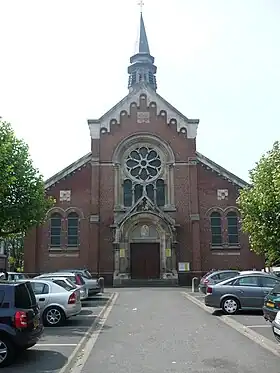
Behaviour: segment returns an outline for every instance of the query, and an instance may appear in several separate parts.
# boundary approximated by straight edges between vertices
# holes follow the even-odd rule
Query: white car
[[[31,279],[27,281],[29,281],[33,289],[40,311],[44,325],[49,326],[57,326],[63,324],[65,320],[73,316],[78,315],[81,311],[81,307],[80,292],[77,288],[68,290],[52,281],[50,281],[43,279]]]
[[[80,299],[83,300],[87,299],[88,297],[88,295],[85,288],[83,286],[79,286],[74,283],[69,277],[56,276],[54,275],[50,277],[48,276],[44,277],[44,275],[40,275],[42,276],[35,277],[34,279],[44,279],[48,281],[51,281],[63,287],[67,290],[72,290],[76,289],[80,291]]]
[[[75,284],[80,291],[81,295],[81,300],[87,299],[89,294],[88,295],[88,290],[85,285],[85,282],[80,274],[76,274],[67,272],[57,272],[55,273],[45,273],[38,276],[34,277],[34,279],[44,279],[48,280],[50,278],[66,278],[68,279]]]

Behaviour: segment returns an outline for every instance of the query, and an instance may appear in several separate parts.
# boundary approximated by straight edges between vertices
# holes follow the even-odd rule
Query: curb
[[[80,342],[72,353],[68,359],[68,361],[61,370],[58,371],[58,373],[69,373],[75,364],[78,359],[82,356],[83,352],[84,349],[87,343],[92,336],[93,333],[106,311],[113,301],[113,299],[117,299],[118,293],[112,293],[105,305],[96,317],[94,321],[83,337]]]
[[[280,346],[273,342],[267,338],[254,331],[248,327],[233,319],[227,316],[223,315],[217,318],[224,323],[259,345],[265,349],[269,351],[278,357],[280,357]],[[211,315],[215,310],[214,308],[206,306],[206,305],[188,293],[184,292],[181,292],[182,295],[193,303],[197,305],[205,311]]]

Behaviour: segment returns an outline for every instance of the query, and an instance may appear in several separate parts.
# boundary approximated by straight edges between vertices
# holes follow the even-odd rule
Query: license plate
[[[274,308],[274,303],[271,302],[267,302],[266,305],[267,307]]]
[[[280,330],[275,327],[273,329],[275,334],[280,335]]]
[[[39,319],[37,318],[35,319],[34,320],[34,327],[35,329],[38,328],[39,324]]]

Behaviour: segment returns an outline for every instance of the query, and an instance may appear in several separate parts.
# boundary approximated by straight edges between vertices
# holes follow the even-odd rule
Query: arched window
[[[165,204],[165,187],[164,180],[160,179],[156,181],[156,195],[157,205],[160,206],[164,206]]]
[[[124,181],[123,191],[124,195],[124,206],[126,207],[130,207],[132,204],[132,181],[127,179],[127,180]]]
[[[68,222],[67,227],[68,227],[67,232],[67,246],[70,247],[78,247],[79,243],[79,216],[76,212],[72,212],[68,214],[67,221]]]
[[[228,235],[228,242],[229,246],[239,245],[238,224],[238,218],[237,213],[232,211],[227,214]]]
[[[125,207],[129,207],[133,205],[145,194],[151,201],[159,206],[164,206],[166,202],[165,189],[165,181],[159,178],[163,173],[163,168],[164,166],[161,153],[155,148],[148,145],[144,145],[140,146],[136,146],[129,152],[124,160],[124,172],[128,178],[124,180],[123,187],[123,203]]]
[[[61,246],[61,242],[62,224],[62,216],[58,213],[54,213],[51,215],[50,222],[50,246],[54,248],[57,248]]]
[[[212,246],[221,246],[222,244],[222,223],[221,214],[218,212],[212,212],[210,217],[211,221],[211,230],[212,238],[211,240]]]

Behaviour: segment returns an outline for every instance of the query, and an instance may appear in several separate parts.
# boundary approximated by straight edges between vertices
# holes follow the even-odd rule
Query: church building
[[[25,239],[25,273],[39,273],[66,268],[77,268],[86,267],[95,275],[104,276],[107,284],[120,285],[135,281],[158,281],[175,284],[181,279],[200,275],[211,269],[242,269],[263,268],[263,259],[250,251],[248,237],[241,231],[239,214],[236,203],[239,192],[247,183],[198,152],[196,148],[196,139],[199,120],[186,117],[157,93],[156,68],[150,49],[141,12],[139,37],[136,54],[130,58],[128,89],[128,95],[98,119],[88,120],[92,151],[46,181],[46,193],[56,199],[56,205],[48,212],[45,224],[32,230]]]

